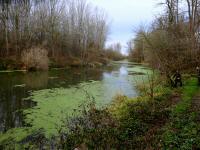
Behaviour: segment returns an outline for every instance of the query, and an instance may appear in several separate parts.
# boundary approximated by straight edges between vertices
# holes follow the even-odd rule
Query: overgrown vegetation
[[[195,66],[199,65],[199,22],[200,6],[198,0],[162,0],[160,4],[164,9],[164,12],[155,19],[152,24],[149,28],[141,27],[139,29],[136,33],[136,37],[129,41],[128,46],[130,53],[130,59],[140,62],[147,62],[154,68],[159,70],[167,77],[171,76],[175,70],[181,70],[179,71],[189,70],[194,72]]]
[[[175,70],[189,73],[194,72],[194,67],[199,66],[200,50],[200,45],[199,40],[200,34],[199,30],[200,20],[200,0],[165,0],[162,4],[165,8],[165,12],[156,19],[149,30],[142,28],[137,32],[136,37],[127,44],[130,52],[129,57],[132,61],[147,63],[153,69],[153,73],[146,76],[146,81],[138,87],[141,95],[136,98],[129,98],[125,96],[116,96],[111,105],[105,108],[98,108],[93,102],[83,107],[76,117],[64,121],[63,128],[59,130],[59,135],[54,137],[50,140],[45,138],[40,132],[35,138],[25,138],[19,142],[23,148],[42,149],[72,149],[76,148],[83,149],[183,149],[200,149],[200,125],[199,118],[200,110],[194,109],[193,102],[193,98],[199,89],[196,79],[190,75],[184,76],[184,86],[173,90],[168,83]],[[63,0],[57,1],[30,1],[26,0],[22,2],[16,1],[0,1],[0,30],[3,34],[0,38],[0,69],[13,69],[18,67],[30,70],[47,70],[50,57],[50,65],[54,66],[66,66],[67,64],[71,66],[88,66],[92,67],[101,66],[107,63],[107,59],[119,60],[124,58],[121,54],[121,45],[117,43],[105,49],[105,42],[107,38],[108,26],[104,12],[94,9],[86,2],[81,0],[76,1],[70,0],[65,4]],[[48,100],[53,92],[49,90],[48,97],[45,92],[44,95]],[[67,103],[62,98],[58,106]],[[49,124],[50,128],[54,130],[55,124]],[[41,101],[44,109],[48,106]],[[44,113],[49,114],[49,110],[45,109]],[[17,65],[14,62],[20,58],[20,60]],[[62,95],[66,94],[66,90],[62,90]],[[53,115],[49,117],[58,119],[58,117]],[[67,94],[71,96],[72,92],[69,90]],[[51,101],[51,106],[56,103]],[[50,110],[56,110],[52,106]],[[3,57],[10,58],[4,60]],[[32,117],[29,121],[33,121]]]
[[[182,72],[188,72],[190,73],[195,72],[195,67],[199,65],[199,24],[200,4],[199,0],[165,0],[160,3],[160,5],[164,6],[165,10],[162,15],[159,15],[154,21],[152,25],[149,29],[142,27],[138,30],[136,34],[136,38],[132,39],[128,44],[129,49],[130,53],[129,58],[134,61],[141,62],[147,62],[154,68],[160,71],[160,73],[164,76],[169,80],[171,80],[171,77],[176,69]],[[199,113],[192,104],[192,99],[196,93],[200,91],[197,85],[196,79],[192,78],[193,79],[188,80],[186,84],[183,88],[179,89],[179,93],[182,93],[181,97],[181,101],[174,107],[169,111],[171,111],[169,120],[165,127],[160,131],[161,140],[159,148],[170,149],[199,149],[200,126],[198,121]]]
[[[84,110],[81,117],[75,118],[69,122],[68,126],[70,130],[63,140],[62,143],[63,148],[68,149],[66,148],[72,149],[76,147],[83,148],[81,147],[86,147],[90,149],[164,149],[199,149],[199,135],[200,127],[195,118],[196,117],[195,112],[191,112],[191,99],[198,90],[196,80],[192,78],[187,80],[184,87],[174,91],[172,89],[161,86],[155,89],[155,96],[153,100],[147,95],[142,95],[134,100],[123,96],[118,96],[110,107],[105,109],[97,109],[93,104],[89,106],[89,110],[85,109]]]
[[[63,126],[59,131],[59,135],[56,135],[49,139],[44,136],[42,130],[30,131],[27,128],[21,133],[25,133],[15,139],[10,138],[10,140],[6,142],[7,144],[2,145],[2,148],[37,149],[72,149],[76,148],[101,149],[199,149],[199,134],[200,128],[198,120],[198,111],[193,111],[192,98],[199,90],[197,83],[197,79],[188,75],[184,77],[184,86],[175,90],[167,86],[165,81],[162,76],[153,76],[149,74],[149,77],[138,87],[141,91],[141,95],[139,97],[131,99],[120,95],[115,97],[112,104],[106,108],[102,108],[96,107],[93,101],[80,109],[79,115],[67,120],[63,119]],[[25,132],[32,132],[27,138]],[[7,137],[1,137],[4,139],[9,138],[9,133]],[[44,105],[45,108],[48,105]],[[16,144],[15,140],[18,140]]]
[[[171,76],[175,73],[176,70],[183,72],[195,73],[195,67],[199,65],[199,20],[199,0],[165,0],[167,1],[162,1],[161,5],[164,6],[165,10],[163,14],[157,17],[154,21],[152,25],[149,29],[142,27],[136,32],[136,38],[132,39],[128,44],[129,50],[129,58],[134,61],[141,62],[148,62],[152,68],[159,70],[162,75],[166,77],[166,81],[171,80]],[[155,140],[157,145],[156,148],[159,149],[199,149],[200,126],[198,121],[199,113],[192,105],[192,99],[199,90],[196,79],[193,78],[188,80],[184,87],[177,91],[182,94],[179,99],[180,102],[174,107],[170,108],[170,115],[166,124],[161,128],[156,136],[157,140]]]
[[[199,90],[196,79],[190,77],[185,80],[184,87],[174,90],[166,86],[164,82],[153,82],[158,84],[154,88],[154,97],[148,94],[152,90],[148,88],[149,92],[146,89],[139,97],[132,99],[128,98],[125,96],[116,96],[112,104],[106,108],[102,108],[96,107],[93,98],[87,97],[92,100],[87,105],[83,105],[80,110],[79,115],[67,120],[63,120],[64,122],[62,129],[59,131],[59,135],[48,139],[43,136],[42,131],[33,132],[33,134],[16,144],[11,141],[9,145],[5,145],[1,148],[24,148],[35,149],[39,148],[68,149],[80,148],[82,149],[86,148],[91,149],[196,149],[200,148],[199,140],[200,125],[199,125],[197,112],[193,111],[192,98]],[[146,82],[145,86],[148,87],[153,83]]]
[[[18,1],[14,0],[0,0],[0,32],[2,33],[0,36],[0,65],[0,69],[13,69],[8,65],[13,64],[10,62],[21,62],[20,59],[27,50],[37,47],[47,50],[48,56],[55,65],[53,66],[61,67],[65,67],[66,65],[77,66],[90,64],[95,62],[102,63],[102,61],[98,62],[98,59],[104,59],[104,63],[107,58],[104,50],[105,48],[105,43],[107,39],[108,31],[108,23],[106,14],[103,10],[93,6],[85,0],[68,0],[67,2],[64,0],[44,0],[39,1],[29,0]],[[22,69],[23,64],[21,65],[16,65],[15,68]],[[32,59],[37,59],[34,54]],[[4,63],[5,61],[9,63],[9,64]]]
[[[153,74],[150,76],[144,80],[147,80],[137,87],[141,90],[141,95],[136,98],[130,98],[120,95],[115,97],[112,104],[105,108],[96,107],[92,97],[86,97],[91,101],[86,105],[81,106],[79,114],[70,119],[63,120],[63,126],[59,131],[59,135],[54,136],[48,140],[43,134],[43,131],[36,131],[28,137],[25,137],[16,144],[11,139],[10,144],[2,146],[2,148],[10,148],[17,147],[20,149],[26,148],[31,149],[73,149],[77,148],[84,149],[158,149],[200,149],[199,140],[200,127],[198,119],[199,112],[193,109],[192,100],[193,97],[199,90],[197,79],[188,75],[184,76],[184,85],[182,88],[174,89],[168,86],[163,77]]]

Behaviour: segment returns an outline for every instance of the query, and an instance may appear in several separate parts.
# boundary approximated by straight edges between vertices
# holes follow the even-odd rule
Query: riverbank
[[[39,48],[33,48],[26,52],[26,50],[23,55],[18,58],[15,55],[7,57],[0,57],[0,71],[4,71],[23,70],[31,71],[42,70],[46,70],[54,68],[78,68],[83,67],[88,68],[92,68],[105,66],[111,62],[109,61],[117,61],[126,59],[127,58],[118,52],[113,51],[109,50],[100,50],[102,51],[88,50],[87,53],[83,56],[79,56],[67,55],[65,54],[53,57],[48,57],[48,53],[45,49]]]
[[[154,98],[152,99],[147,95],[143,95],[135,99],[131,99],[124,96],[118,96],[111,107],[102,110],[96,109],[93,104],[88,111],[83,113],[83,117],[74,119],[77,121],[71,129],[66,139],[61,141],[63,148],[87,147],[90,149],[98,148],[107,149],[119,149],[123,148],[128,149],[200,149],[200,137],[199,139],[200,131],[200,125],[198,120],[200,111],[194,108],[193,101],[193,97],[199,92],[199,88],[197,84],[197,79],[193,77],[184,78],[185,82],[183,87],[176,89],[172,89],[168,87],[163,83],[159,81],[159,86],[155,89]]]
[[[79,58],[75,58],[75,57],[73,58],[65,58],[66,60],[60,60],[50,59],[49,63],[49,69],[60,68],[72,68],[89,67],[87,68],[101,67],[106,65],[112,60],[110,60],[106,58],[102,58],[95,61],[87,62],[89,63],[83,63]],[[19,61],[14,60],[16,59],[8,58],[4,58],[6,59],[0,58],[0,71],[10,71],[23,70],[23,71],[28,69],[23,62]],[[62,63],[60,62],[62,61]]]

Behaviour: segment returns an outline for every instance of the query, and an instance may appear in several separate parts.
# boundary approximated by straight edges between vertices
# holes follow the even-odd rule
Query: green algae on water
[[[112,99],[116,94],[125,95],[133,97],[138,95],[134,86],[136,85],[136,81],[143,80],[146,74],[150,74],[151,70],[140,65],[138,66],[133,63],[126,64],[126,62],[122,62],[122,73],[119,71],[106,72],[106,70],[102,75],[102,79],[97,81],[91,80],[86,81],[82,81],[82,83],[71,85],[67,87],[60,87],[65,83],[66,79],[59,83],[58,84],[58,88],[42,89],[43,90],[32,91],[30,96],[23,101],[34,101],[37,105],[31,108],[23,110],[23,114],[25,115],[25,123],[29,125],[29,127],[15,128],[9,130],[4,134],[0,134],[0,143],[7,140],[12,138],[16,141],[19,141],[36,131],[42,130],[47,138],[57,134],[60,128],[65,127],[65,121],[74,115],[78,115],[80,107],[81,106],[91,100],[91,99],[95,101],[98,107],[103,107],[111,103]],[[57,80],[53,81],[51,77],[58,77],[53,74],[49,79],[48,73],[44,73],[42,74],[38,73],[33,75],[42,75],[42,79],[37,82],[33,82],[31,79],[25,82],[28,87],[35,87],[41,84],[41,88],[44,84],[47,85],[49,80],[57,83]],[[124,75],[123,67],[124,66],[126,70]],[[30,85],[36,83],[36,85]],[[21,138],[15,138],[19,136]]]
[[[67,89],[63,88],[47,89],[32,92],[32,95],[28,98],[38,103],[36,107],[30,109],[24,110],[25,118],[26,123],[31,124],[33,128],[44,129],[46,133],[46,136],[49,137],[57,133],[59,129],[63,124],[63,119],[64,121],[67,117],[72,116],[75,112],[74,110],[78,109],[82,104],[85,100],[86,102],[88,98],[88,96],[93,97],[95,97],[95,100],[98,106],[102,106],[107,104],[110,102],[109,98],[104,97],[104,90],[102,89],[102,85],[100,81],[91,81],[93,82],[85,83],[81,83],[80,85],[72,87]]]

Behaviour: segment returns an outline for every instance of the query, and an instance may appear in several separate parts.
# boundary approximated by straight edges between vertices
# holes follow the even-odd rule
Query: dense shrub
[[[48,65],[49,61],[48,58],[48,54],[47,50],[46,50],[42,48],[36,47],[38,48],[32,48],[27,50],[23,52],[21,57],[22,61],[24,64],[27,70],[33,71],[34,70],[48,70]]]
[[[109,149],[116,148],[117,144],[119,143],[118,138],[119,129],[118,127],[119,123],[117,123],[117,121],[106,109],[102,109],[102,110],[98,109],[94,106],[95,107],[90,107],[88,111],[87,112],[84,108],[80,117],[73,118],[68,124],[68,127],[70,130],[66,137],[66,139],[62,142],[59,143],[63,143],[63,148],[74,149],[72,148],[78,147],[80,148],[84,146],[84,147],[88,147],[90,149],[96,149],[94,148],[103,149]]]

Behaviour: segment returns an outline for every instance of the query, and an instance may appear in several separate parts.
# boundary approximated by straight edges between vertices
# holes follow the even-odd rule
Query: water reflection
[[[23,117],[21,112],[18,110],[25,108],[25,107],[23,103],[22,98],[26,96],[25,88],[16,88],[12,87],[8,90],[9,89],[2,89],[1,87],[0,97],[1,101],[0,102],[0,131],[5,131],[9,129],[10,128],[23,126],[23,122],[21,121]]]
[[[122,66],[119,71],[120,76],[127,76],[128,74],[127,67],[123,66]]]
[[[45,89],[57,88],[58,87],[69,88],[73,86],[78,85],[82,82],[87,82],[88,84],[90,80],[101,81],[100,85],[102,90],[100,93],[103,93],[103,97],[107,99],[111,99],[117,94],[124,94],[130,97],[133,97],[137,95],[134,85],[128,80],[129,77],[127,68],[130,67],[128,63],[120,63],[112,66],[112,67],[101,69],[78,69],[58,70],[54,70],[47,72],[23,73],[24,72],[4,73],[0,73],[0,132],[4,132],[11,128],[24,126],[23,115],[20,110],[32,107],[36,105],[36,103],[31,101],[23,101],[23,98],[30,97],[30,91]]]
[[[23,101],[23,99],[30,96],[30,91],[31,91],[54,88],[60,87],[69,88],[70,86],[78,84],[82,82],[86,82],[90,80],[102,80],[102,72],[105,70],[99,69],[86,69],[74,68],[76,69],[62,70],[54,70],[47,72],[34,72],[32,73],[20,72],[0,73],[0,132],[4,132],[11,128],[24,126],[24,124],[22,111],[21,110],[32,107],[36,105],[36,103],[31,101]]]
[[[43,88],[47,87],[48,83],[48,72],[35,72],[33,73],[29,73],[22,78],[22,81],[25,85],[26,86],[31,89],[35,89],[34,90]]]
[[[128,78],[129,78],[128,74],[127,65],[124,65],[120,67],[118,71],[113,71],[110,73],[106,73],[108,72],[103,73],[103,80],[105,92],[104,91],[105,96],[109,96],[111,100],[115,95],[116,97],[116,94],[121,95],[125,95],[129,97],[135,97],[137,94],[136,90],[134,86],[131,82],[129,82]]]

